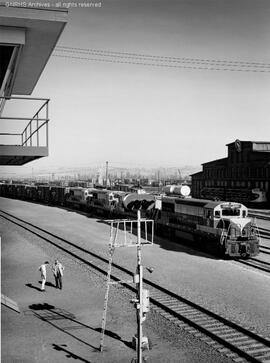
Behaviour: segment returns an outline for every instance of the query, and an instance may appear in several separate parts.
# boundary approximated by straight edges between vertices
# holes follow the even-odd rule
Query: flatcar
[[[171,237],[179,237],[202,244],[209,245],[224,256],[239,257],[243,257],[256,256],[259,252],[259,239],[256,226],[251,218],[248,217],[248,209],[243,205],[239,203],[194,199],[184,199],[172,197],[163,197],[161,201],[161,206],[155,218],[157,231],[169,233]]]

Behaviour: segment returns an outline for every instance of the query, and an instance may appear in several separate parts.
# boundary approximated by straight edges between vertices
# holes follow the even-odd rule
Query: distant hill
[[[101,167],[78,167],[74,166],[68,167],[56,167],[40,169],[36,168],[31,168],[30,163],[28,168],[14,168],[11,173],[7,169],[1,172],[0,177],[8,177],[14,179],[28,177],[46,177],[58,179],[65,177],[76,178],[95,177],[100,174],[105,177],[106,172],[105,165]],[[175,178],[184,178],[192,174],[201,170],[201,166],[196,166],[188,165],[176,167],[166,167],[162,166],[153,168],[142,167],[138,168],[124,167],[117,167],[108,165],[108,174],[112,177],[123,177],[128,178],[135,177],[140,178],[140,177],[156,179]]]

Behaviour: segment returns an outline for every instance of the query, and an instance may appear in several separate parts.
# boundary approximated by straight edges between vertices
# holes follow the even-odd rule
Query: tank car
[[[248,210],[243,204],[231,202],[214,201],[197,199],[184,199],[172,197],[163,197],[161,203],[161,207],[155,218],[158,231],[170,233],[170,236],[178,237],[208,246],[215,247],[214,249],[224,256],[238,257],[242,257],[256,256],[259,252],[259,240],[257,228],[252,219],[248,217]]]
[[[191,190],[189,186],[185,184],[180,184],[182,185],[167,185],[162,188],[162,192],[166,194],[167,195],[174,195],[178,196],[185,197],[189,196],[191,192]]]

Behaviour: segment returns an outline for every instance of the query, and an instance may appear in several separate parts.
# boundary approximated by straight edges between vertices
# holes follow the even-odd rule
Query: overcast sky
[[[111,165],[128,166],[170,166],[195,165],[226,156],[226,144],[236,139],[245,140],[270,141],[269,102],[270,78],[270,1],[264,0],[102,0],[100,8],[70,8],[68,23],[57,45],[68,47],[193,59],[244,62],[252,63],[250,67],[243,63],[237,63],[231,68],[227,63],[220,68],[231,70],[213,70],[181,68],[180,65],[202,67],[207,63],[161,63],[157,66],[107,62],[51,56],[32,96],[51,98],[50,113],[50,134],[49,157],[34,162],[25,167],[43,168],[53,166],[91,166],[101,164],[108,160]],[[136,58],[109,58],[97,56],[98,59],[138,62]],[[94,58],[94,56],[68,52],[69,56]],[[264,63],[256,68],[253,63]],[[55,55],[68,54],[57,51]],[[173,64],[178,67],[166,67]],[[253,70],[267,70],[257,72]]]

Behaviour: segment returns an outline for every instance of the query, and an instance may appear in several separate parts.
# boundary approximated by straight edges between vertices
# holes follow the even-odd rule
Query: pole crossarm
[[[142,363],[142,350],[143,340],[142,325],[145,319],[145,314],[149,306],[145,307],[145,297],[147,296],[149,302],[149,292],[143,289],[143,277],[142,254],[142,245],[153,245],[154,221],[143,218],[141,218],[141,211],[137,210],[137,220],[124,219],[114,220],[107,220],[110,224],[109,260],[109,264],[107,276],[107,284],[104,303],[102,322],[100,346],[100,350],[102,353],[104,346],[104,338],[105,334],[109,294],[109,289],[111,285],[136,283],[137,297],[134,301],[137,311],[137,363]],[[136,274],[134,275],[133,280],[120,280],[115,282],[111,282],[111,273],[113,262],[113,257],[116,247],[133,247],[137,246],[137,265]],[[142,238],[142,234],[144,234],[144,238]]]

